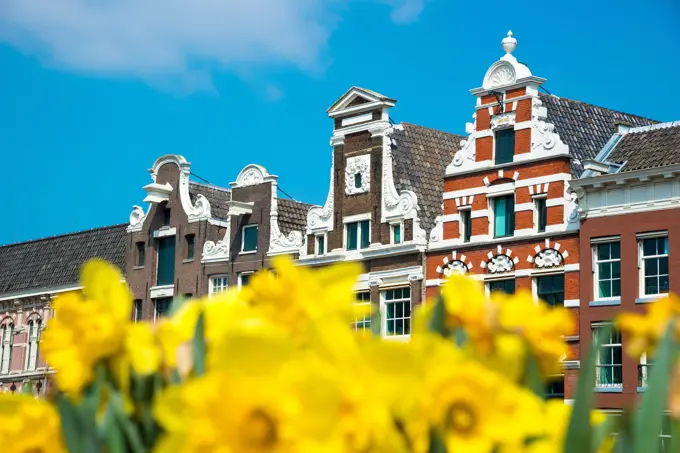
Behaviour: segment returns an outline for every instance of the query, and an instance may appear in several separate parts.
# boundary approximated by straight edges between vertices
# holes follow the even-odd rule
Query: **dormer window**
[[[515,143],[515,133],[514,128],[508,128],[506,129],[502,129],[495,131],[495,158],[494,163],[497,165],[513,162]]]
[[[370,244],[370,220],[362,220],[364,221],[346,223],[346,250],[351,251],[361,248],[361,249],[368,248]]]

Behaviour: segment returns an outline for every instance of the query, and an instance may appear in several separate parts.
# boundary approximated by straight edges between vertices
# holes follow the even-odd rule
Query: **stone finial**
[[[517,41],[513,36],[513,34],[511,30],[507,32],[507,36],[502,41],[502,46],[505,52],[508,54],[512,53],[515,49],[517,45]]]

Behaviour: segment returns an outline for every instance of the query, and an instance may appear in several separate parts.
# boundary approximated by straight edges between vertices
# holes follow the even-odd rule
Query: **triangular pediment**
[[[359,107],[364,104],[370,104],[371,106],[375,106],[383,104],[390,107],[394,105],[396,101],[374,91],[359,87],[353,86],[338,99],[327,111],[330,114],[334,113],[353,107]]]

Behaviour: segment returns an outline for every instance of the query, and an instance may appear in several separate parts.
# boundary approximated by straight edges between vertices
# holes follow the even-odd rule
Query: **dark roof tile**
[[[624,135],[605,159],[610,162],[625,163],[621,170],[623,172],[666,166],[680,163],[680,122],[661,124],[646,128],[633,129]]]
[[[291,232],[295,230],[301,232],[304,236],[306,227],[307,215],[308,210],[312,207],[312,205],[288,199],[277,198],[278,214],[278,221],[279,227],[282,233],[287,236]]]
[[[218,219],[227,219],[228,208],[227,203],[231,198],[231,193],[230,189],[216,186],[202,184],[194,182],[189,182],[189,191],[191,202],[194,203],[198,194],[204,195],[210,204],[212,216]]]

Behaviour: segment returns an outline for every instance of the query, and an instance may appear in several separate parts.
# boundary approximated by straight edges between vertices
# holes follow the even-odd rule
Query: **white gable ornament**
[[[345,191],[347,195],[366,193],[370,191],[370,155],[368,154],[347,158],[345,172]]]
[[[489,273],[501,273],[510,272],[513,270],[514,264],[512,260],[508,256],[503,254],[493,256],[487,263],[487,268]]]
[[[443,267],[442,272],[443,276],[448,277],[452,275],[461,275],[466,274],[468,270],[467,265],[463,262],[459,260],[454,260]]]
[[[549,249],[544,249],[537,253],[534,262],[537,268],[548,268],[561,266],[563,260],[562,256],[558,251],[553,248],[547,248]]]

